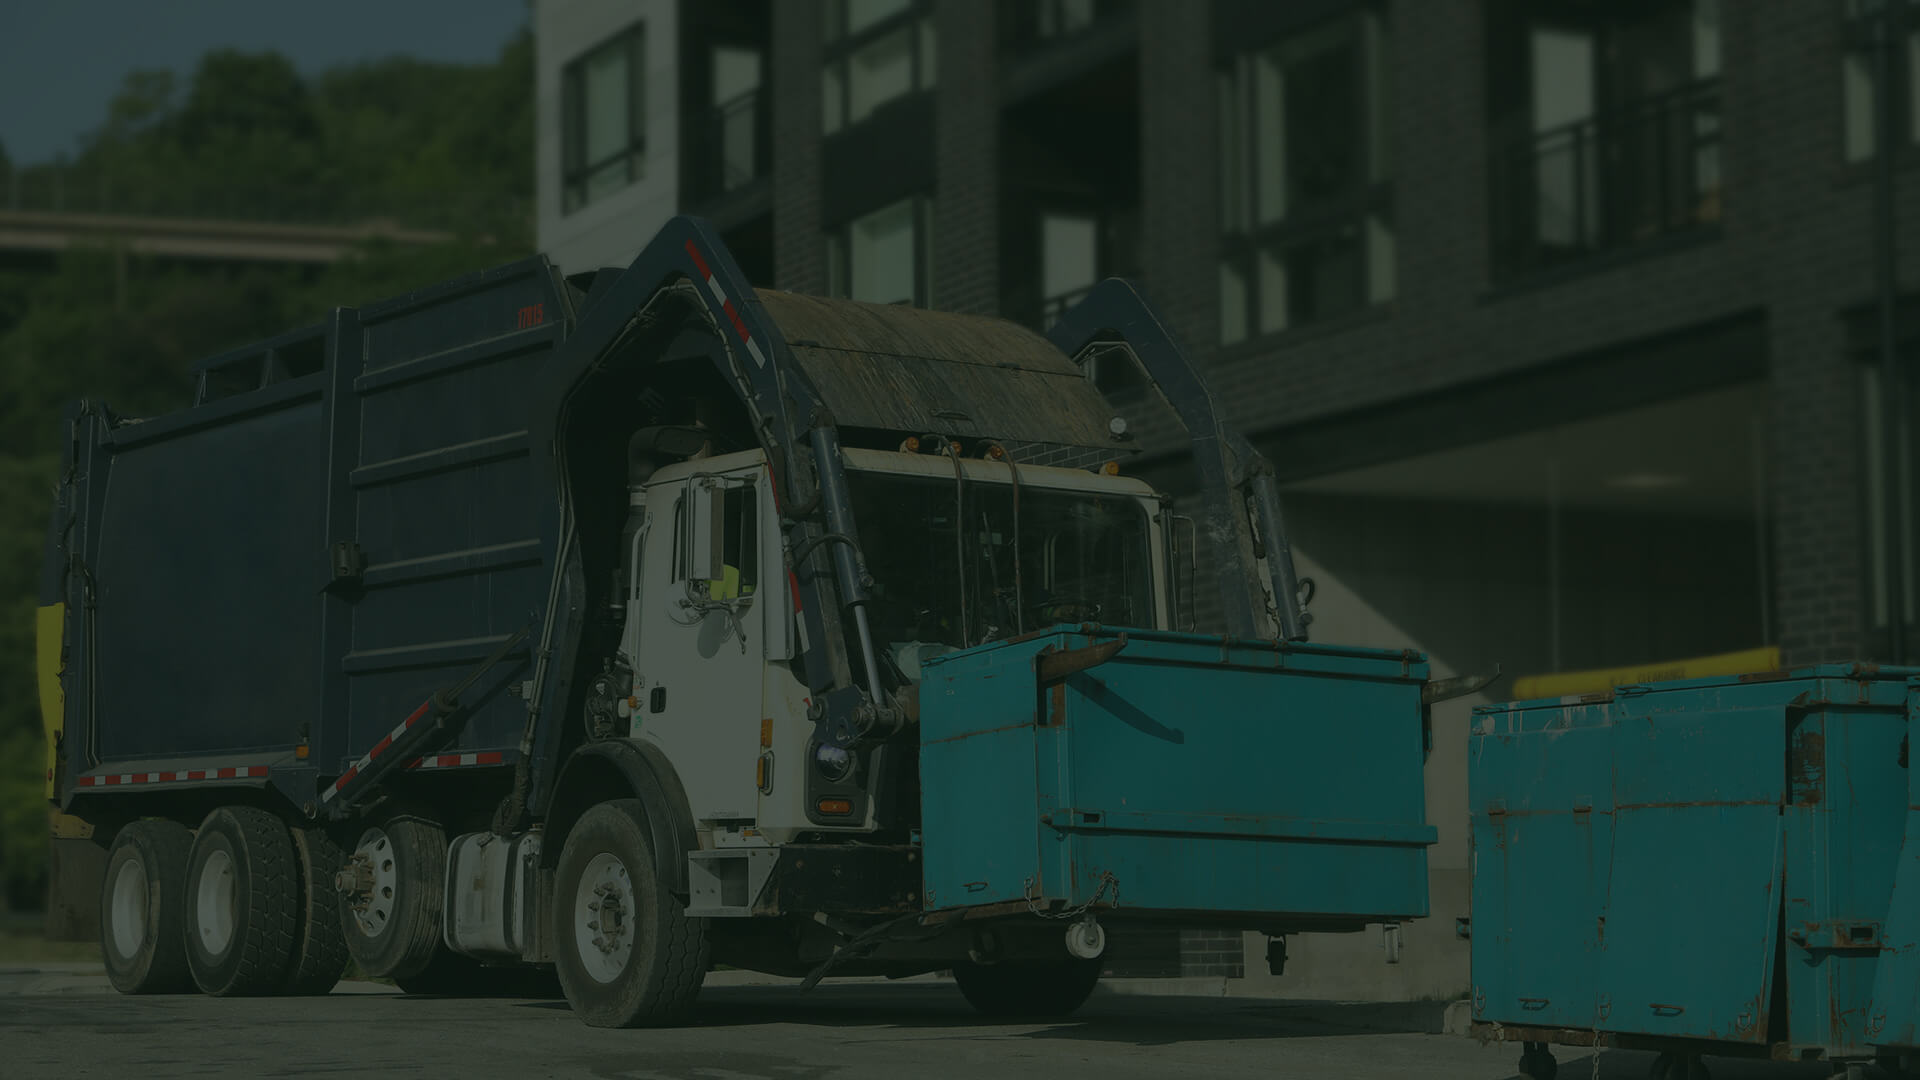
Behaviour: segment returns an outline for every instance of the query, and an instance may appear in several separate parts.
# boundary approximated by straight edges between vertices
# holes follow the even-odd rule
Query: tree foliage
[[[63,209],[319,222],[379,219],[448,232],[448,241],[426,247],[371,240],[346,259],[320,269],[269,265],[239,266],[162,260],[111,250],[71,250],[49,266],[0,264],[0,906],[39,906],[45,885],[46,811],[33,630],[45,529],[55,480],[58,422],[66,404],[82,396],[105,400],[121,415],[151,415],[187,405],[191,364],[208,355],[321,319],[331,307],[363,303],[525,255],[531,246],[532,139],[530,39],[522,32],[491,65],[448,65],[400,57],[336,68],[307,81],[277,53],[209,52],[183,86],[168,72],[129,73],[80,155],[62,166],[11,167],[0,154],[0,184],[17,183],[22,206],[44,209],[56,188]]]

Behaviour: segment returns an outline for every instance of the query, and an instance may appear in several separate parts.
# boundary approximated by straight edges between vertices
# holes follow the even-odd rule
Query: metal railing
[[[1135,0],[1001,0],[998,19],[1003,45],[1014,53],[1030,52],[1086,33],[1107,19],[1133,9]]]
[[[1701,82],[1609,112],[1539,132],[1527,131],[1496,139],[1491,166],[1492,252],[1496,276],[1506,276],[1557,265],[1718,222],[1721,208],[1721,95],[1718,80]]]
[[[695,199],[716,197],[748,185],[770,172],[770,111],[765,88],[756,88],[709,109],[691,133],[692,155],[689,186]]]

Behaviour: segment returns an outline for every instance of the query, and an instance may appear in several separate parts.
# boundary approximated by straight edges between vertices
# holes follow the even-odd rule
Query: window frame
[[[1856,166],[1871,164],[1879,157],[1879,97],[1873,74],[1878,43],[1875,23],[1886,17],[1888,0],[1847,0],[1840,14],[1840,135],[1841,157],[1846,164]],[[1909,160],[1920,148],[1920,6],[1908,0],[1901,16],[1904,41],[1893,44],[1890,77],[1896,84],[1894,95],[1895,161]],[[1850,130],[1855,122],[1854,103],[1849,90],[1850,63],[1864,63],[1866,71],[1863,121],[1866,126],[1866,146],[1857,153],[1850,143]],[[1903,128],[1905,139],[1896,137]]]
[[[932,283],[933,208],[934,200],[931,193],[921,193],[894,200],[856,215],[827,231],[824,238],[828,296],[844,299],[861,299],[852,296],[853,266],[852,234],[855,227],[862,220],[893,209],[903,203],[910,203],[913,235],[913,262],[915,279],[912,298],[904,303],[923,310],[932,307],[933,294]],[[897,305],[903,301],[861,301]]]
[[[846,31],[848,0],[825,0],[823,7],[821,82],[821,128],[824,136],[830,137],[859,126],[896,101],[933,90],[937,84],[937,33],[933,25],[934,13],[928,0],[912,0],[903,9],[850,33]],[[866,48],[904,29],[909,39],[909,89],[877,103],[859,120],[852,119],[851,59]],[[833,96],[827,90],[837,76],[838,92]],[[837,107],[837,115],[829,115],[829,103]]]
[[[560,209],[563,216],[573,214],[600,200],[590,194],[590,179],[607,167],[626,160],[626,181],[615,191],[632,185],[645,178],[646,140],[646,24],[644,20],[634,22],[568,61],[561,69],[561,158]],[[626,50],[625,99],[627,110],[627,137],[621,149],[592,161],[586,160],[587,105],[585,87],[585,74],[588,62],[618,48]]]
[[[1221,303],[1219,341],[1227,347],[1307,326],[1325,325],[1391,302],[1397,291],[1397,233],[1394,210],[1390,124],[1392,106],[1389,82],[1390,30],[1384,9],[1371,1],[1235,53],[1216,69],[1220,179],[1220,289],[1239,291],[1238,304]],[[1292,192],[1285,192],[1285,165],[1280,165],[1284,209],[1274,221],[1260,221],[1262,136],[1257,65],[1266,55],[1285,50],[1290,44],[1321,38],[1352,43],[1360,60],[1353,67],[1356,182],[1340,194],[1296,205]],[[1294,312],[1282,295],[1280,317],[1269,325],[1261,298],[1261,261],[1268,256],[1281,263],[1332,239],[1353,245],[1358,304],[1332,313]],[[1383,253],[1373,251],[1376,224],[1389,241]],[[1238,327],[1228,325],[1236,313]]]

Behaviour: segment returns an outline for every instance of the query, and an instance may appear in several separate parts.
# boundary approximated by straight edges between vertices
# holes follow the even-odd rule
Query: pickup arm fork
[[[1248,441],[1220,418],[1204,380],[1132,284],[1114,277],[1098,284],[1057,322],[1047,336],[1056,347],[1079,363],[1096,349],[1115,348],[1130,354],[1189,431],[1203,502],[1198,531],[1213,569],[1230,633],[1238,637],[1261,637],[1264,618],[1246,584],[1257,576],[1257,562],[1264,558],[1278,622],[1278,639],[1306,640],[1308,618],[1301,608],[1298,582],[1272,467]]]

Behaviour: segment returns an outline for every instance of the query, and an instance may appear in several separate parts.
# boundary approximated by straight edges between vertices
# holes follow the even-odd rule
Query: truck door
[[[698,822],[755,818],[764,650],[761,605],[778,599],[782,592],[763,581],[761,519],[771,509],[760,506],[767,494],[758,480],[764,471],[758,467],[718,474],[695,474],[649,499],[659,514],[644,543],[641,625],[633,735],[660,744],[677,770]]]

